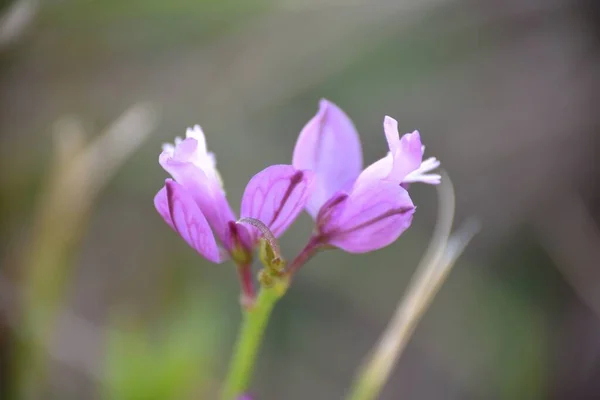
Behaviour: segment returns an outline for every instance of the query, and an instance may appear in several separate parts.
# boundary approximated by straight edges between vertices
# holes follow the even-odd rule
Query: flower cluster
[[[304,208],[315,219],[315,230],[306,248],[290,265],[288,273],[292,273],[317,250],[324,247],[335,247],[351,253],[364,253],[385,247],[397,239],[411,224],[415,208],[407,190],[408,184],[416,182],[439,184],[441,176],[431,172],[441,164],[436,158],[423,159],[424,150],[418,130],[400,137],[396,120],[386,115],[383,126],[389,150],[386,156],[362,170],[362,152],[359,136],[351,120],[340,108],[326,100],[321,100],[318,112],[301,130],[293,154],[291,165],[271,165],[250,178],[241,201],[240,220],[256,221],[254,225],[240,224],[228,203],[213,153],[208,152],[204,133],[198,125],[187,130],[185,139],[176,138],[174,144],[165,144],[159,159],[160,164],[172,177],[157,194],[154,201],[159,214],[189,245],[208,260],[217,263],[232,259],[239,268],[244,296],[253,297],[253,292],[250,266],[253,253],[262,235],[258,225],[266,229],[276,238],[282,235]]]

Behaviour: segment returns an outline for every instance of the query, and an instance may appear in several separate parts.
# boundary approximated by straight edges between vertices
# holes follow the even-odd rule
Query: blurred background
[[[457,195],[457,222],[476,214],[484,227],[461,258],[411,340],[381,399],[600,399],[600,180],[599,104],[600,6],[595,0],[282,0],[100,0],[1,0],[0,5],[0,399],[214,399],[226,369],[240,319],[238,284],[232,264],[212,265],[202,259],[162,222],[151,201],[167,176],[156,161],[161,146],[195,123],[202,124],[235,210],[249,177],[271,163],[289,163],[297,134],[316,111],[321,96],[335,102],[351,116],[361,134],[366,164],[376,160],[388,151],[381,128],[384,114],[398,118],[401,131],[420,130],[429,154],[438,157],[454,181]],[[436,218],[436,193],[432,187],[414,185],[410,191],[418,208],[413,226],[398,242],[376,253],[357,256],[337,251],[322,253],[304,268],[274,312],[259,359],[252,392],[257,400],[342,399],[357,367],[387,323],[429,241]],[[304,214],[282,239],[282,250],[289,259],[305,244],[313,222]]]

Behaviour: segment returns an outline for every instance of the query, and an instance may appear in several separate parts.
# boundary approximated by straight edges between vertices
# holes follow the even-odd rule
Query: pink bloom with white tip
[[[410,226],[415,207],[405,187],[409,183],[417,182],[440,184],[440,175],[431,172],[441,164],[433,157],[423,161],[424,148],[418,130],[400,137],[396,120],[386,116],[384,120],[384,130],[389,149],[386,156],[362,170],[362,153],[358,133],[348,116],[336,105],[326,100],[321,100],[319,110],[301,131],[294,151],[292,164],[295,168],[313,171],[316,176],[315,189],[305,208],[317,220],[315,239],[318,243],[332,245],[352,253],[361,253],[375,250],[386,246],[393,242]]]
[[[254,229],[237,224],[235,215],[228,203],[220,176],[216,168],[216,159],[213,153],[208,152],[204,133],[198,125],[187,130],[185,139],[176,138],[174,144],[165,144],[159,158],[159,163],[174,179],[167,179],[165,185],[156,195],[154,201],[156,209],[168,225],[173,229],[196,251],[210,261],[220,263],[230,257],[239,264],[249,264],[258,236]],[[271,165],[255,175],[249,182],[243,194],[240,216],[255,218],[266,224],[276,237],[280,236],[289,226],[303,209],[309,199],[315,175],[310,171],[298,169],[290,165]]]

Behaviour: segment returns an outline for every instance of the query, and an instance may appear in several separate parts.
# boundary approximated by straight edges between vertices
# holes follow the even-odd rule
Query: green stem
[[[284,293],[287,285],[280,283],[272,288],[261,288],[255,303],[253,307],[244,311],[244,316],[233,355],[225,382],[222,394],[222,400],[234,400],[248,389],[254,368],[259,348],[261,344],[268,321],[274,306]]]

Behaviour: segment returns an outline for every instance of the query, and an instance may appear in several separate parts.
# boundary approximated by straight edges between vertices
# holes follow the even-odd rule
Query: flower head
[[[166,222],[172,228],[193,248],[210,261],[217,263],[231,257],[237,264],[249,264],[252,252],[259,238],[255,230],[235,223],[236,218],[226,198],[221,179],[216,167],[215,155],[207,151],[205,135],[198,125],[187,130],[185,139],[176,138],[174,144],[165,144],[159,159],[160,164],[174,179],[167,179],[165,185],[157,194],[154,201],[156,209]],[[271,165],[252,177],[243,194],[241,209],[241,217],[249,217],[257,219],[266,224],[276,237],[280,236],[289,226],[306,205],[309,197],[314,175],[311,171],[301,170],[288,165]]]
[[[439,166],[437,159],[432,158],[422,161],[424,149],[418,130],[400,137],[396,120],[386,116],[384,120],[384,130],[389,149],[387,155],[369,166],[361,172],[362,160],[361,148],[357,132],[347,115],[336,106],[326,100],[321,100],[318,113],[307,124],[301,132],[294,150],[293,165],[313,170],[316,175],[317,187],[307,205],[307,211],[316,219],[317,237],[321,243],[332,245],[352,253],[362,253],[385,247],[394,241],[410,226],[415,207],[405,187],[407,183],[416,182],[435,184],[440,182],[440,175],[428,173]]]

